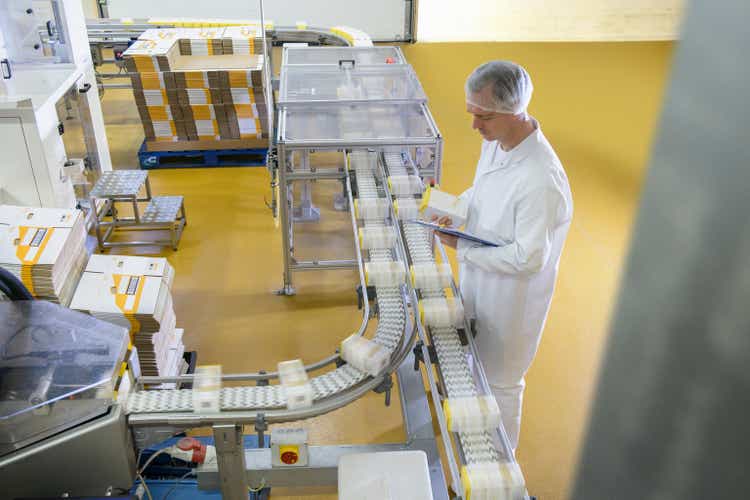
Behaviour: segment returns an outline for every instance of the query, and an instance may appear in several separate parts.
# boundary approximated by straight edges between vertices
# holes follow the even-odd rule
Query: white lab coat
[[[484,141],[473,185],[460,196],[470,201],[465,231],[502,244],[499,248],[477,247],[461,239],[458,245],[458,258],[460,266],[460,287],[467,316],[476,320],[476,340],[481,360],[493,392],[501,409],[502,419],[513,448],[517,447],[519,437],[524,376],[535,355],[552,298],[562,248],[571,222],[573,207],[568,179],[558,158],[538,126],[536,130],[512,150],[504,153],[497,141]]]

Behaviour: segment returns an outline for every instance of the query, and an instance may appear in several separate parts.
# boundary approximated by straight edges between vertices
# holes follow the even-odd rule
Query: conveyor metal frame
[[[292,295],[296,293],[293,283],[293,272],[321,269],[344,269],[353,266],[353,261],[341,260],[334,261],[313,259],[312,261],[300,262],[294,258],[294,237],[293,200],[289,195],[289,186],[294,182],[300,180],[340,180],[346,178],[346,173],[341,170],[327,169],[299,172],[291,160],[291,152],[298,151],[305,154],[315,151],[346,151],[366,149],[379,151],[409,148],[422,148],[432,155],[432,160],[429,166],[420,170],[419,174],[424,177],[432,177],[439,183],[441,174],[443,139],[428,107],[420,102],[419,107],[424,114],[433,136],[431,139],[411,138],[344,140],[287,140],[283,135],[286,129],[287,108],[280,108],[277,137],[279,197],[277,203],[282,234],[283,282],[279,294]]]

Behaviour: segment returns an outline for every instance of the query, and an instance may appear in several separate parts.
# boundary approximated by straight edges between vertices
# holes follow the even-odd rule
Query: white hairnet
[[[532,96],[533,86],[528,72],[521,66],[509,61],[497,60],[488,62],[477,67],[467,79],[465,89],[467,103],[480,108],[486,111],[511,114],[519,114],[525,112]],[[481,90],[490,85],[492,92],[480,94]]]

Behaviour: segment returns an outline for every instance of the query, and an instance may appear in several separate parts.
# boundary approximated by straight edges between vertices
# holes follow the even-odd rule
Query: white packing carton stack
[[[193,398],[193,408],[195,412],[221,412],[222,369],[221,365],[203,365],[196,367],[195,374],[194,373],[192,394]]]
[[[386,367],[390,358],[390,351],[385,347],[373,341],[356,334],[348,336],[341,344],[340,351],[342,359],[354,367],[374,377],[380,374]]]
[[[359,219],[366,220],[375,220],[384,219],[388,214],[388,201],[384,198],[364,198],[354,200],[355,213]]]
[[[492,394],[489,395],[468,397],[448,398],[443,401],[443,406],[447,421],[447,427],[451,432],[472,433],[480,433],[486,431],[493,431],[498,428],[501,422],[500,410],[495,398]]]
[[[526,491],[524,479],[518,464],[514,462],[481,462],[467,465],[461,468],[461,480],[467,495],[471,500],[522,500],[525,496]]]
[[[424,191],[424,188],[421,180],[418,176],[412,175],[391,175],[387,180],[390,191],[393,196],[399,197],[420,194]]]
[[[18,277],[36,298],[59,303],[65,306],[69,304],[88,256],[85,247],[86,231],[83,213],[76,209],[61,209],[22,207],[7,205],[0,205],[0,266]]]
[[[226,28],[223,37],[231,40],[232,54],[241,54],[252,55],[262,53],[262,33],[259,25],[253,26],[231,26]]]
[[[433,297],[421,299],[418,306],[422,323],[430,328],[463,327],[464,319],[464,310],[460,301],[452,297],[448,298],[440,297]]]
[[[449,263],[442,263],[428,262],[426,263],[416,263],[411,266],[411,273],[412,283],[414,287],[423,290],[439,290],[451,287],[452,277],[452,271]]]
[[[390,249],[395,245],[396,237],[393,226],[366,226],[358,229],[360,247],[365,250],[374,249]]]
[[[176,329],[176,319],[172,303],[171,288],[174,277],[174,271],[165,258],[106,255],[93,255],[84,272],[70,307],[90,314],[96,318],[126,327],[130,330],[132,343],[137,347],[142,374],[148,376],[173,376],[180,372],[173,369],[175,364],[170,361],[170,351],[184,349],[181,338]]]
[[[415,198],[407,197],[395,199],[393,203],[398,219],[404,221],[413,220],[417,218],[419,213],[419,207]]]
[[[360,172],[368,173],[377,169],[378,165],[378,158],[375,153],[359,151],[354,151],[349,154],[349,160],[351,169]]]
[[[278,369],[280,382],[284,389],[287,401],[287,408],[293,410],[312,406],[313,400],[313,390],[303,363],[300,359],[278,362]]]
[[[405,282],[405,271],[402,263],[397,261],[386,261],[382,262],[365,262],[365,280],[368,285],[379,287],[397,287]]]

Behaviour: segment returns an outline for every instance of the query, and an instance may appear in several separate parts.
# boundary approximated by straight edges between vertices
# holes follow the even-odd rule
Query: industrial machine
[[[100,481],[112,485],[128,485],[135,472],[135,461],[124,414],[115,402],[113,391],[128,350],[129,338],[127,330],[48,302],[29,300],[1,302],[0,309],[3,325],[0,329],[0,458],[3,481],[3,498],[26,496],[32,490],[50,490],[33,486],[39,479],[40,471],[46,471],[44,482],[59,483],[66,481],[72,491],[92,491],[91,483]],[[9,457],[13,457],[13,466],[3,463]]]
[[[281,294],[294,294],[293,273],[318,269],[355,269],[363,318],[357,333],[343,332],[341,347],[313,364],[281,363],[277,372],[225,373],[207,368],[196,374],[173,377],[140,377],[122,331],[48,304],[6,302],[0,310],[0,368],[13,376],[0,382],[0,485],[8,498],[111,495],[125,490],[150,495],[144,475],[162,454],[181,460],[186,470],[179,480],[192,476],[200,490],[220,491],[223,499],[239,500],[266,487],[337,486],[341,458],[357,455],[357,460],[345,460],[347,470],[359,470],[369,454],[383,452],[423,456],[426,462],[423,492],[433,499],[464,498],[527,499],[524,482],[504,431],[477,352],[443,248],[427,229],[413,222],[424,186],[440,179],[442,139],[415,74],[398,47],[288,47],[284,49],[279,86],[276,145],[269,157],[269,168],[278,193],[274,205],[282,228],[284,278]],[[273,430],[270,448],[265,446],[268,424],[290,423],[335,411],[372,391],[382,393],[388,406],[396,377],[407,441],[382,445],[308,446],[305,433],[293,429]],[[296,259],[293,184],[326,181],[343,184],[355,254],[345,260]],[[199,428],[210,428],[214,440],[173,440],[174,436]],[[127,365],[135,376],[131,389],[113,393],[113,378],[122,377]],[[378,475],[372,481],[375,498],[386,498],[387,481]],[[244,425],[255,429],[258,447],[245,446]],[[440,444],[433,430],[433,413],[440,431]],[[46,470],[44,481],[38,481],[39,470]]]
[[[52,0],[45,2],[26,0],[11,0],[0,3],[0,63],[3,67],[0,82],[0,147],[3,152],[3,167],[0,171],[0,202],[17,205],[66,208],[88,205],[87,187],[97,180],[99,172],[111,170],[111,164],[81,2],[77,0]]]

